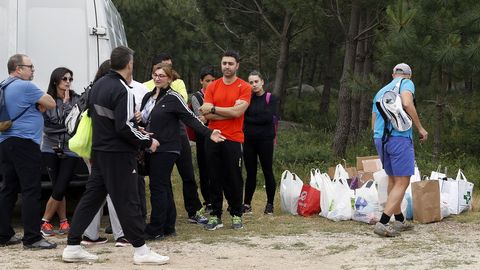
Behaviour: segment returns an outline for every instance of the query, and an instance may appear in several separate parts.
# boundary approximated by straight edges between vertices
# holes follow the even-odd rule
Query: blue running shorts
[[[383,167],[387,175],[392,176],[409,176],[414,175],[415,158],[413,142],[411,138],[407,137],[390,137],[384,147],[382,152],[382,139],[375,139],[375,145],[378,153],[383,164]]]

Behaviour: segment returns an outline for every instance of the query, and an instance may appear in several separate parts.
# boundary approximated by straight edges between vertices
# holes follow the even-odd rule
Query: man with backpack
[[[139,148],[155,152],[159,144],[157,140],[140,131],[134,122],[134,98],[129,85],[132,79],[133,67],[133,52],[129,47],[119,46],[113,50],[110,57],[111,63],[111,71],[94,83],[91,90],[88,105],[89,111],[92,121],[92,162],[91,173],[84,193],[75,211],[67,241],[67,245],[62,254],[62,260],[66,262],[85,262],[98,260],[98,256],[90,253],[80,246],[82,235],[104,201],[107,194],[110,196],[126,238],[134,248],[133,264],[164,264],[169,261],[169,257],[160,255],[149,249],[145,243],[145,220],[142,216],[140,200],[138,193],[138,182],[137,166],[135,154]]]
[[[372,128],[374,132],[374,138],[376,149],[383,163],[383,167],[389,178],[388,191],[388,198],[380,220],[374,227],[374,233],[386,237],[392,237],[400,235],[400,231],[412,230],[413,226],[407,222],[401,211],[400,206],[407,188],[410,182],[410,176],[414,174],[415,159],[413,141],[413,133],[412,126],[408,124],[410,120],[418,129],[420,142],[427,141],[428,133],[423,127],[421,123],[414,104],[414,100],[415,86],[411,80],[412,72],[410,66],[404,63],[400,63],[393,68],[392,81],[384,87],[378,91],[374,99],[372,113]],[[395,94],[401,101],[395,107]],[[395,216],[395,220],[390,226],[389,222],[393,214]],[[407,113],[410,119],[405,119],[401,116]]]
[[[0,246],[5,246],[23,243],[25,248],[44,249],[51,249],[56,247],[56,243],[51,243],[43,238],[40,232],[40,225],[41,169],[40,164],[42,163],[40,147],[44,125],[42,113],[47,109],[52,109],[56,107],[56,103],[52,97],[41,90],[31,82],[35,70],[31,60],[27,55],[18,54],[11,56],[7,64],[9,76],[1,85],[8,85],[2,88],[2,111],[6,111],[11,120],[11,126],[2,130],[0,135],[1,167],[3,175],[3,181],[0,185]],[[24,228],[24,234],[23,239],[17,238],[11,224],[12,214],[19,190],[22,196],[22,220]]]

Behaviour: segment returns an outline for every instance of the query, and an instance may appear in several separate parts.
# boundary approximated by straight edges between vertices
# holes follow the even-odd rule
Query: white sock
[[[146,255],[150,250],[146,245],[145,243],[144,245],[135,248],[135,252],[134,255],[141,256]]]
[[[65,249],[65,250],[70,251],[77,251],[81,249],[81,246],[79,245],[67,245]]]

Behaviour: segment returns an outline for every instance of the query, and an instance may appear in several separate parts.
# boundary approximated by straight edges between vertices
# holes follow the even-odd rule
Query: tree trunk
[[[364,131],[370,127],[372,104],[372,94],[367,91],[366,92],[362,92],[361,96],[360,105],[359,128],[360,131]],[[368,77],[372,74],[373,70],[373,49],[374,51],[373,42],[373,38],[369,37],[364,40],[365,44],[364,51],[365,60],[364,58],[363,75],[364,79],[368,81],[369,79]],[[367,13],[366,21],[369,22],[371,21],[372,13]],[[365,35],[368,35],[372,32],[370,31]]]
[[[351,116],[350,106],[351,100],[350,89],[348,89],[348,83],[351,77],[352,72],[354,69],[355,62],[356,42],[354,39],[358,32],[358,28],[360,9],[359,3],[357,0],[353,0],[349,26],[346,40],[344,62],[342,74],[340,81],[340,85],[338,103],[338,113],[336,125],[335,135],[332,147],[332,152],[335,157],[345,157],[348,139],[348,135]]]
[[[350,127],[349,138],[353,145],[356,145],[357,139],[359,132],[360,106],[360,101],[361,95],[363,91],[358,84],[355,84],[356,89],[352,92],[351,109],[351,114]],[[354,69],[354,73],[355,79],[360,82],[364,81],[363,75],[364,75],[363,71],[365,59],[364,50],[365,46],[365,42],[360,37],[360,41],[357,41],[355,62]],[[365,27],[365,11],[362,11],[360,15],[358,26],[358,32],[362,32]]]
[[[304,66],[304,61],[305,55],[303,50],[302,49],[301,56],[300,65],[298,79],[298,95],[297,93],[298,98],[301,98],[302,88],[303,82]]]
[[[470,76],[469,78],[465,79],[464,83],[466,92],[471,94],[473,91],[473,78]]]
[[[335,45],[331,40],[329,43],[329,49],[327,61],[327,65],[325,69],[325,74],[324,85],[320,103],[320,107],[319,109],[320,115],[324,115],[327,116],[329,111],[329,106],[331,87],[332,82],[333,78],[333,68],[334,62],[333,64],[336,49]]]
[[[317,66],[318,53],[317,53],[315,49],[316,48],[312,49],[313,55],[312,62],[311,60],[310,67],[309,78],[307,79],[310,84],[315,87],[315,77]]]
[[[276,68],[276,72],[274,84],[273,92],[279,99],[279,112],[282,117],[283,115],[284,101],[283,101],[286,94],[286,90],[284,84],[286,76],[288,60],[290,39],[290,21],[293,15],[291,11],[285,11],[284,21],[283,22],[282,35],[279,41],[279,58],[277,62]]]

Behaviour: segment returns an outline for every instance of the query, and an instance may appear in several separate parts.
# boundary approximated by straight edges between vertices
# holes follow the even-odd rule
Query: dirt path
[[[254,236],[237,238],[214,239],[209,243],[208,234],[186,241],[171,240],[148,243],[152,248],[171,257],[170,263],[161,267],[145,266],[133,266],[132,261],[133,248],[115,248],[111,242],[104,245],[88,248],[100,256],[100,262],[92,264],[66,264],[61,261],[61,253],[65,243],[65,238],[52,238],[60,245],[56,250],[44,251],[28,251],[19,246],[0,248],[0,269],[170,269],[329,269],[480,269],[480,232],[478,224],[466,224],[447,220],[439,223],[424,225],[417,225],[414,231],[404,233],[401,237],[393,239],[383,239],[372,234],[371,227],[366,225],[356,226],[352,232],[339,232],[311,231],[307,234],[269,237]]]

